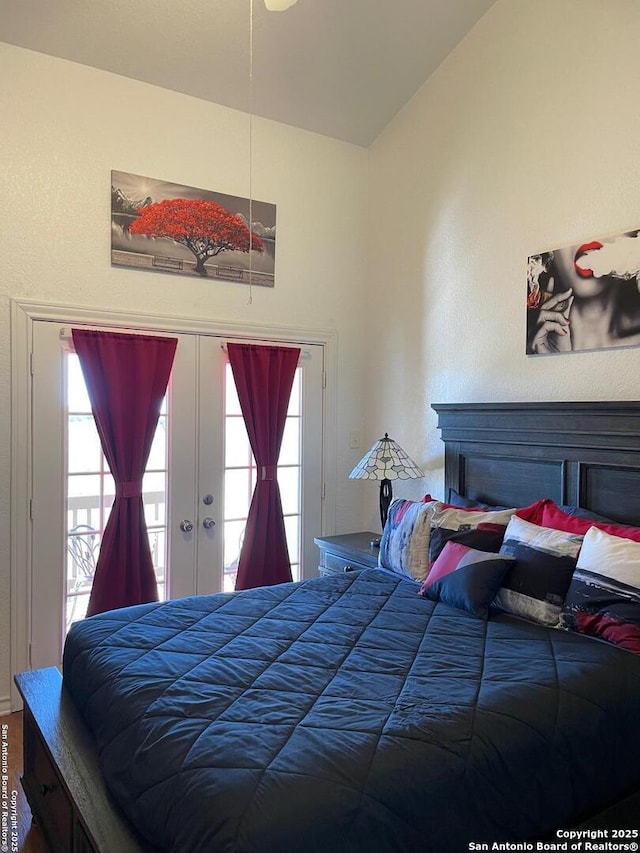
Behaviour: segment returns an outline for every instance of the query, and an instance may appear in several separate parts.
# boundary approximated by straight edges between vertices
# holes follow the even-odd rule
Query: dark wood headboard
[[[558,503],[583,507],[621,522],[640,525],[640,402],[625,402],[433,404],[445,446],[445,497],[452,488],[465,497],[496,505],[523,506],[543,497],[549,497]]]

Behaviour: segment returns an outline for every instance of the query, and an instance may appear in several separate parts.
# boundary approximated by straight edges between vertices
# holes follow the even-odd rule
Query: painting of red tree
[[[138,217],[130,224],[130,232],[156,238],[167,238],[185,246],[193,253],[196,259],[195,273],[206,277],[205,261],[226,251],[239,251],[247,253],[251,250],[263,253],[264,247],[261,239],[249,229],[239,215],[233,214],[216,202],[199,199],[176,198],[153,203],[141,209]]]
[[[118,171],[111,171],[111,260],[113,265],[213,279],[234,283],[273,287],[275,278],[276,206],[272,204]]]

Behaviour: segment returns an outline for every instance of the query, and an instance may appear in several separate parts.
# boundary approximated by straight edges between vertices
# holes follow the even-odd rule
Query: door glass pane
[[[241,416],[227,416],[226,421],[225,446],[225,468],[230,468],[251,466],[252,460],[252,454],[244,422]]]
[[[283,512],[286,515],[299,515],[299,484],[300,468],[297,466],[295,467],[278,468],[278,480],[280,488]]]
[[[235,587],[235,582],[237,571],[239,557],[245,530],[245,519],[238,521],[228,521],[224,523],[224,583],[223,588],[225,592],[232,591]]]
[[[154,527],[148,524],[148,531],[149,541],[152,559],[155,571],[159,600],[162,601],[166,598],[166,530],[165,526],[158,527]]]
[[[66,628],[85,616],[102,538],[115,496],[115,484],[101,447],[78,358],[74,353],[66,353],[67,398],[66,486],[67,500],[66,597]],[[160,600],[165,596],[167,455],[166,404],[165,400],[154,438],[148,466],[143,482],[143,500],[151,550]]]
[[[299,564],[296,558],[299,553],[300,515],[285,516],[284,520],[290,560],[292,561],[292,573],[295,580],[296,578],[296,570],[299,570]]]
[[[236,387],[233,378],[232,371],[230,365],[227,365],[226,373],[225,392],[225,414],[228,416],[234,415],[241,416],[241,409]]]
[[[247,468],[230,469],[225,470],[225,492],[224,515],[225,520],[246,520],[252,491],[251,470]]]
[[[99,474],[95,475],[69,475],[67,481],[67,501],[68,531],[72,531],[77,525],[87,525],[93,528],[99,527],[101,506],[100,497],[101,480]]]
[[[99,439],[92,414],[86,414],[70,415],[68,419],[68,469],[70,473],[97,471],[100,469],[101,451]]]
[[[301,377],[302,373],[301,369],[297,369],[294,378],[292,385],[292,389],[287,412],[288,416],[300,416],[301,400]]]
[[[145,521],[148,528],[161,526],[165,527],[166,522],[166,471],[159,471],[149,472],[148,469],[143,478],[143,500],[145,515]]]
[[[299,417],[287,417],[280,452],[278,464],[281,466],[289,465],[294,466],[298,465],[300,460],[300,444],[299,429],[300,421]]]
[[[166,469],[167,465],[167,419],[165,414],[159,417],[156,430],[146,466],[146,472],[156,470],[162,471]]]
[[[69,412],[80,412],[91,413],[91,406],[79,360],[73,353],[67,359],[67,402]]]

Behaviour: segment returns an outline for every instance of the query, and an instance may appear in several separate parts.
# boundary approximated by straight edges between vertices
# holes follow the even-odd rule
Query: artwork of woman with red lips
[[[530,256],[528,260],[527,285],[527,354],[546,354],[640,345],[640,230],[591,241]]]

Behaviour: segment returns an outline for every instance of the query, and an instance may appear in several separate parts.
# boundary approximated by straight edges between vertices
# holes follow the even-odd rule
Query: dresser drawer
[[[369,568],[371,564],[360,563],[347,557],[333,553],[325,552],[324,557],[324,563],[320,568],[322,574],[328,574],[341,573],[346,571],[359,570]]]
[[[365,531],[356,533],[325,537],[319,537],[314,540],[320,550],[319,571],[320,575],[330,575],[341,574],[346,571],[356,571],[376,567],[378,563],[379,549],[375,544],[377,540],[376,534]]]

